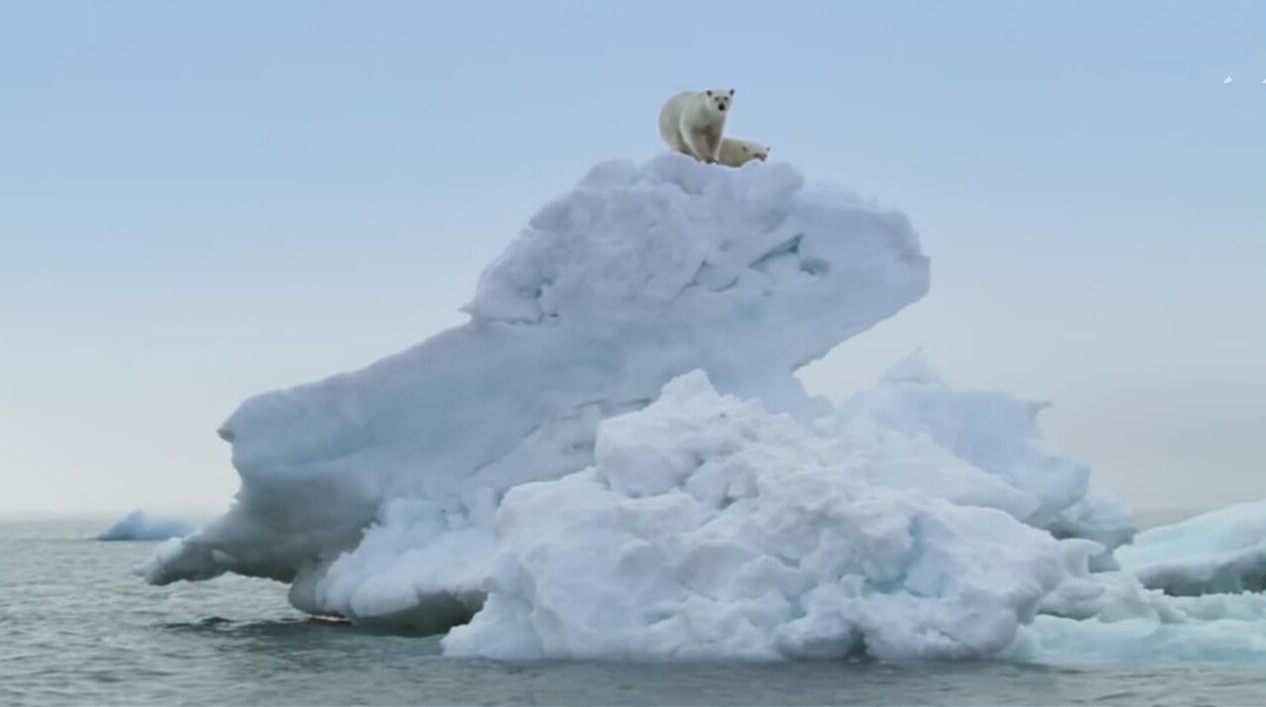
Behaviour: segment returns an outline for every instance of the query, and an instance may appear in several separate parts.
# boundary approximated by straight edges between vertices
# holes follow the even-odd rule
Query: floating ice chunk
[[[442,642],[447,654],[501,658],[719,659],[837,658],[864,652],[883,659],[988,657],[1009,645],[1043,598],[1099,548],[1089,541],[1059,540],[996,509],[955,505],[939,498],[877,486],[842,462],[835,441],[817,437],[789,416],[771,414],[757,403],[718,394],[700,371],[669,382],[656,402],[645,409],[605,421],[599,427],[594,467],[556,481],[525,484],[508,492],[496,516],[499,553],[490,579],[487,603],[468,625],[454,628]]]
[[[1266,500],[1232,506],[1200,515],[1176,524],[1158,527],[1139,534],[1132,544],[1119,548],[1117,555],[1123,569],[1135,574],[1146,586],[1161,589],[1170,594],[1191,595],[1219,592],[1266,591]]]
[[[1005,655],[1021,660],[1038,661],[1050,664],[1102,664],[1112,662],[1203,661],[1228,661],[1261,663],[1266,661],[1266,620],[1246,621],[1226,619],[1186,623],[1161,623],[1145,618],[1108,622],[1070,619],[1044,615],[1036,617],[1032,625],[1024,628],[1018,641]]]
[[[1212,594],[1201,596],[1169,596],[1160,591],[1146,588],[1129,572],[1107,572],[1068,578],[1041,602],[1040,614],[1031,627],[1023,628],[1016,644],[1006,651],[1013,658],[1051,663],[1073,663],[1148,660],[1266,660],[1266,594]]]
[[[95,539],[109,541],[155,541],[184,536],[192,532],[194,527],[179,519],[149,514],[138,508],[97,535]]]
[[[1224,80],[1222,83],[1224,85],[1228,85],[1233,83],[1233,79],[1232,77],[1228,75]]]

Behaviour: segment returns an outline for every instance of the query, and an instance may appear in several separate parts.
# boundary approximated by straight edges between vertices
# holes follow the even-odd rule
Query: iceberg
[[[106,541],[157,541],[180,537],[190,534],[193,530],[192,526],[178,519],[150,514],[141,509],[137,509],[98,534],[95,539]]]
[[[1266,500],[1240,504],[1196,516],[1181,522],[1151,529],[1139,535],[1131,545],[1121,548],[1119,559],[1123,568],[1137,576],[1144,585],[1176,595],[1193,595],[1266,590]]]
[[[798,172],[784,164],[755,164],[728,170],[669,153],[640,166],[620,161],[598,164],[571,193],[545,206],[482,276],[466,310],[472,320],[359,371],[249,399],[220,427],[242,484],[228,513],[193,535],[163,548],[140,570],[153,583],[210,578],[227,571],[291,582],[290,601],[301,610],[433,632],[469,618],[479,605],[493,552],[492,517],[503,494],[521,483],[560,478],[592,464],[595,431],[601,419],[647,406],[671,378],[701,368],[721,391],[760,399],[773,410],[811,417],[825,404],[808,396],[791,372],[920,298],[928,289],[928,263],[906,216],[839,190],[807,187]]]
[[[1210,655],[1262,657],[1266,599],[1256,594],[1206,594],[1261,589],[1262,509],[1260,505],[1137,535],[1127,509],[1091,486],[1089,467],[1054,450],[1041,437],[1036,420],[1047,404],[995,390],[961,390],[945,384],[918,353],[897,364],[875,385],[837,404],[808,394],[792,372],[925,296],[930,265],[906,216],[840,189],[811,186],[789,165],[756,162],[731,170],[670,153],[638,165],[623,160],[598,164],[567,194],[543,207],[480,277],[464,323],[357,371],[248,399],[219,427],[242,483],[229,511],[197,532],[165,541],[137,571],[153,584],[208,579],[229,572],[289,582],[289,600],[302,611],[405,632],[442,633],[445,654],[499,658],[708,659],[782,660],[866,655],[886,660],[996,657],[1017,660],[1059,660],[1087,656],[1177,656],[1205,645]]]

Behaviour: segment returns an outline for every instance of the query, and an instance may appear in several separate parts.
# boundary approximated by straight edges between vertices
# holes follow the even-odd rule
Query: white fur
[[[703,91],[687,91],[679,93],[670,98],[661,110],[659,117],[659,129],[661,137],[672,149],[690,155],[706,163],[716,163],[721,146],[725,120],[731,107],[734,93],[733,89],[712,89]]]
[[[723,137],[718,152],[718,161],[722,164],[732,167],[739,167],[752,160],[764,161],[768,158],[769,147],[756,142],[727,137]]]

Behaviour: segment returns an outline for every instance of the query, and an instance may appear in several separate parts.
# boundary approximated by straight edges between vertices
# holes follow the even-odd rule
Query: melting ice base
[[[622,161],[599,165],[568,195],[544,207],[480,280],[467,323],[357,372],[250,399],[221,426],[243,484],[228,514],[193,536],[165,543],[142,571],[154,583],[207,578],[229,571],[292,582],[291,601],[305,611],[412,630],[440,631],[473,618],[444,639],[449,653],[503,657],[708,658],[774,659],[868,654],[886,659],[1003,656],[1041,659],[1059,654],[1076,630],[1130,641],[1122,626],[1232,626],[1260,632],[1263,608],[1237,597],[1193,607],[1144,587],[1118,568],[1113,549],[1133,536],[1128,512],[1088,488],[1089,469],[1047,448],[1033,422],[1041,406],[997,392],[952,390],[915,358],[900,365],[878,386],[838,405],[807,396],[791,372],[923,296],[929,266],[905,217],[837,190],[809,189],[790,166],[755,163],[734,171],[667,154],[640,167]],[[1236,655],[1264,653],[1250,641]]]

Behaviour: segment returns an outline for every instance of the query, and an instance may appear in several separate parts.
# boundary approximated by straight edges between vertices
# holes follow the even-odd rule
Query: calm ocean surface
[[[289,607],[282,584],[236,577],[156,588],[145,585],[129,570],[151,552],[155,543],[105,543],[86,540],[108,523],[98,520],[0,520],[0,704],[221,704],[225,705],[376,704],[1016,704],[1266,704],[1266,678],[1259,665],[1181,664],[1063,668],[984,663],[937,664],[914,667],[840,663],[627,665],[596,663],[508,663],[444,659],[436,638],[385,635],[334,622],[310,619]]]

